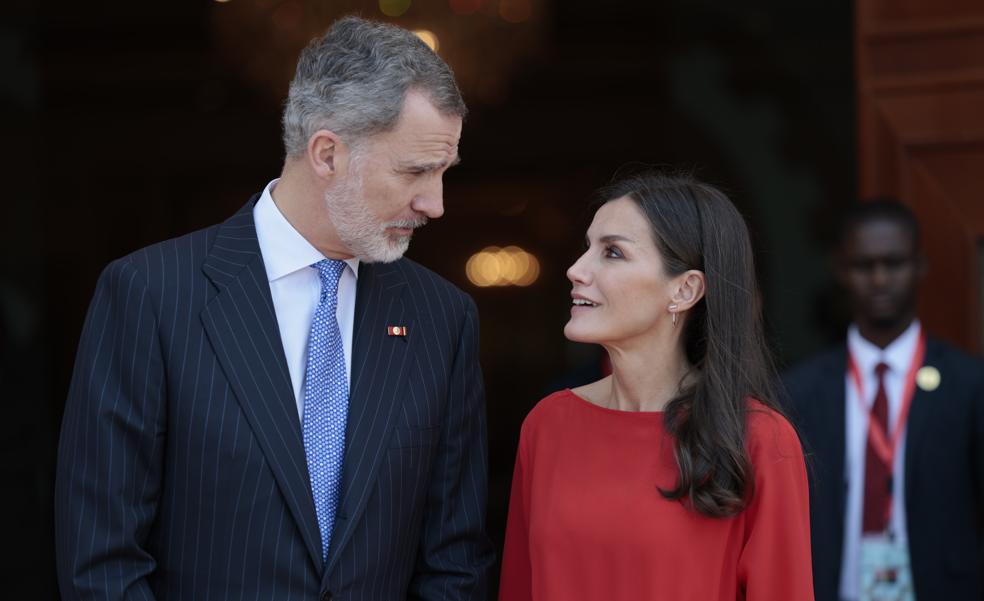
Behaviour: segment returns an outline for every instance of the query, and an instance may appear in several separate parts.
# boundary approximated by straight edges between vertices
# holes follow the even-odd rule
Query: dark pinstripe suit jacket
[[[483,529],[487,485],[484,391],[477,355],[478,322],[474,302],[451,284],[409,260],[360,266],[353,338],[352,380],[342,492],[327,564],[323,564],[298,415],[252,215],[255,198],[223,224],[143,249],[108,266],[100,278],[83,331],[62,427],[56,481],[56,544],[58,576],[63,599],[308,600],[485,599],[493,554]],[[386,325],[408,326],[406,337],[387,336]]]

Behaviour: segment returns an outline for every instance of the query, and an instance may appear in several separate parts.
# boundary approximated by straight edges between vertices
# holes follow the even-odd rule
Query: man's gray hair
[[[311,41],[300,55],[283,114],[283,137],[287,157],[297,157],[305,152],[309,138],[320,129],[328,129],[339,135],[350,145],[357,145],[367,137],[395,128],[408,91],[412,89],[422,92],[442,114],[464,118],[467,111],[450,67],[412,32],[398,27],[350,16],[337,21],[324,35]]]

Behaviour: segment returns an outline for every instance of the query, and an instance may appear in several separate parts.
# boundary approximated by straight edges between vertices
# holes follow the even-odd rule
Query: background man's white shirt
[[[883,350],[862,337],[856,325],[849,327],[847,345],[862,377],[865,399],[859,402],[857,389],[851,374],[845,374],[846,431],[845,470],[847,477],[847,502],[844,529],[840,595],[845,601],[856,601],[859,597],[864,484],[869,414],[877,392],[878,380],[875,370],[877,363],[885,362],[889,367],[884,376],[889,412],[889,428],[894,428],[901,408],[904,383],[918,340],[921,327],[917,319],[903,333]],[[894,460],[893,471],[892,512],[889,527],[899,544],[907,544],[904,468],[906,434],[903,429]],[[890,430],[890,437],[896,433]]]

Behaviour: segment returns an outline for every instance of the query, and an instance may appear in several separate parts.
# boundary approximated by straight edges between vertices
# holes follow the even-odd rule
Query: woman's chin
[[[573,324],[573,320],[567,323],[564,328],[564,334],[567,339],[573,342],[586,343],[593,343],[597,341],[594,336]]]

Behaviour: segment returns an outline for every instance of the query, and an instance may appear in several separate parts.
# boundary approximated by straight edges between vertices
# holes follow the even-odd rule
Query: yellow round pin
[[[929,392],[935,391],[939,387],[941,380],[941,374],[937,368],[930,366],[924,366],[917,371],[916,378],[916,382],[920,389]]]

